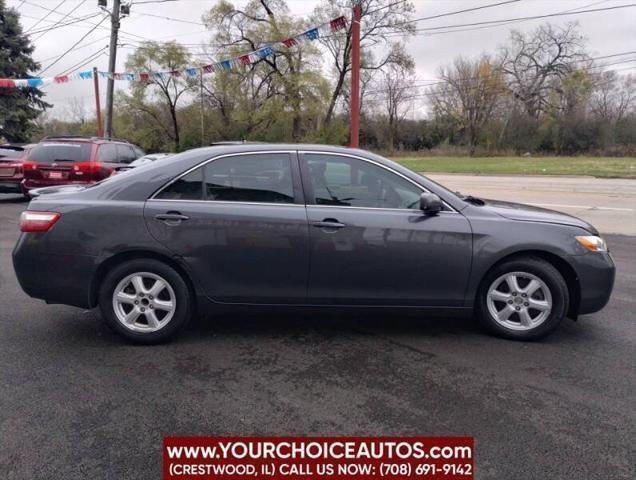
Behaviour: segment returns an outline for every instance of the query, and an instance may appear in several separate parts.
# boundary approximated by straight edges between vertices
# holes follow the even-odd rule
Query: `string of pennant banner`
[[[347,20],[343,15],[330,21],[302,33],[279,42],[275,42],[243,55],[211,64],[170,71],[148,72],[138,72],[114,73],[98,71],[97,75],[101,78],[126,81],[150,81],[154,79],[165,79],[171,77],[196,77],[200,75],[247,66],[273,55],[277,49],[288,49],[305,42],[322,38],[347,27]],[[16,88],[25,87],[36,88],[51,84],[61,84],[76,80],[87,80],[93,78],[93,70],[87,70],[64,75],[60,75],[52,77],[36,77],[24,79],[0,79],[0,88]]]

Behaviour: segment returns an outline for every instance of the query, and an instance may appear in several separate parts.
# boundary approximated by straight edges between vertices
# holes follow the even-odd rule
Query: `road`
[[[476,479],[633,479],[636,475],[633,443],[636,433],[634,352],[636,340],[635,321],[636,237],[607,236],[618,266],[617,284],[609,305],[602,312],[580,318],[578,322],[567,320],[554,335],[539,343],[519,343],[486,336],[468,319],[425,318],[412,314],[350,312],[338,315],[316,312],[303,314],[239,312],[198,319],[177,342],[150,348],[125,344],[102,323],[97,312],[52,305],[28,298],[18,287],[9,258],[16,239],[18,215],[26,206],[2,195],[0,204],[0,479],[160,479],[162,436],[167,435],[267,434],[462,435],[476,437]]]
[[[598,228],[602,234],[611,233],[636,236],[636,179],[604,179],[591,177],[513,176],[502,175],[498,176],[445,174],[426,174],[432,179],[446,186],[452,190],[480,197],[532,204],[546,208],[558,210],[581,218],[588,221]]]

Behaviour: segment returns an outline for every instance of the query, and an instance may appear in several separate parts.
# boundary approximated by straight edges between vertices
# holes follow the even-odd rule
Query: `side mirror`
[[[435,215],[439,213],[443,208],[443,204],[440,198],[436,194],[428,193],[422,193],[420,199],[420,208],[424,214],[429,215]]]

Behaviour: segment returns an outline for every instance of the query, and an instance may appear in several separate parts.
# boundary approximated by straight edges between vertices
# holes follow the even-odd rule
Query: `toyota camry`
[[[606,244],[594,227],[579,219],[558,212],[453,193],[429,179],[377,155],[361,150],[315,145],[240,144],[215,146],[192,150],[93,184],[53,187],[35,197],[21,216],[21,234],[12,256],[18,280],[27,295],[47,301],[85,308],[99,307],[106,323],[125,338],[142,343],[154,343],[168,339],[183,329],[197,311],[216,304],[310,308],[387,307],[418,309],[423,315],[441,312],[469,313],[494,334],[512,339],[533,340],[553,332],[564,318],[599,311],[609,300],[616,270]]]

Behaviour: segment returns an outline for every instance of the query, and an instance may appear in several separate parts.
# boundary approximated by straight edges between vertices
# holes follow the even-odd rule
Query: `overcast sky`
[[[500,26],[432,35],[418,35],[407,41],[407,50],[414,57],[418,82],[435,79],[439,67],[458,55],[476,56],[483,52],[492,52],[507,39],[510,29],[529,30],[546,21],[558,26],[574,20],[579,21],[581,32],[588,38],[588,50],[593,57],[626,52],[636,52],[636,7],[556,17],[545,20],[524,20]],[[217,0],[180,0],[162,3],[140,4],[143,0],[131,6],[131,16],[122,20],[120,42],[148,39],[164,41],[175,40],[189,45],[193,52],[199,51],[195,44],[209,41],[209,35],[200,23],[202,14],[215,4]],[[629,4],[627,0],[522,0],[515,3],[446,17],[418,22],[418,28],[451,25],[608,7]],[[63,19],[66,23],[72,18],[98,13],[97,0],[5,0],[8,6],[18,7],[24,29],[35,32]],[[103,53],[81,70],[94,66],[107,71],[107,51],[110,23],[107,19],[74,49],[45,71],[42,76],[58,75],[81,63],[104,47]],[[35,58],[45,69],[93,27],[89,23],[81,22],[46,32],[31,35],[36,47]],[[79,80],[65,84],[45,87],[47,101],[54,104],[54,115],[62,116],[71,99],[76,98],[86,103],[87,107],[93,109],[92,82]],[[500,2],[504,0],[411,0],[416,8],[415,18],[455,11]],[[288,0],[291,14],[301,17],[308,16],[319,0]],[[610,66],[622,74],[636,73],[636,53],[609,60],[613,62],[633,59],[633,62]],[[122,72],[126,57],[132,50],[125,44],[118,52],[118,70]],[[102,16],[96,16],[86,22],[96,23],[102,20]],[[115,82],[116,89],[125,88],[125,82]],[[236,5],[243,6],[248,0],[234,0]],[[101,82],[103,103],[105,82]],[[61,3],[55,12],[46,11],[54,9]],[[388,4],[396,0],[384,0]]]

